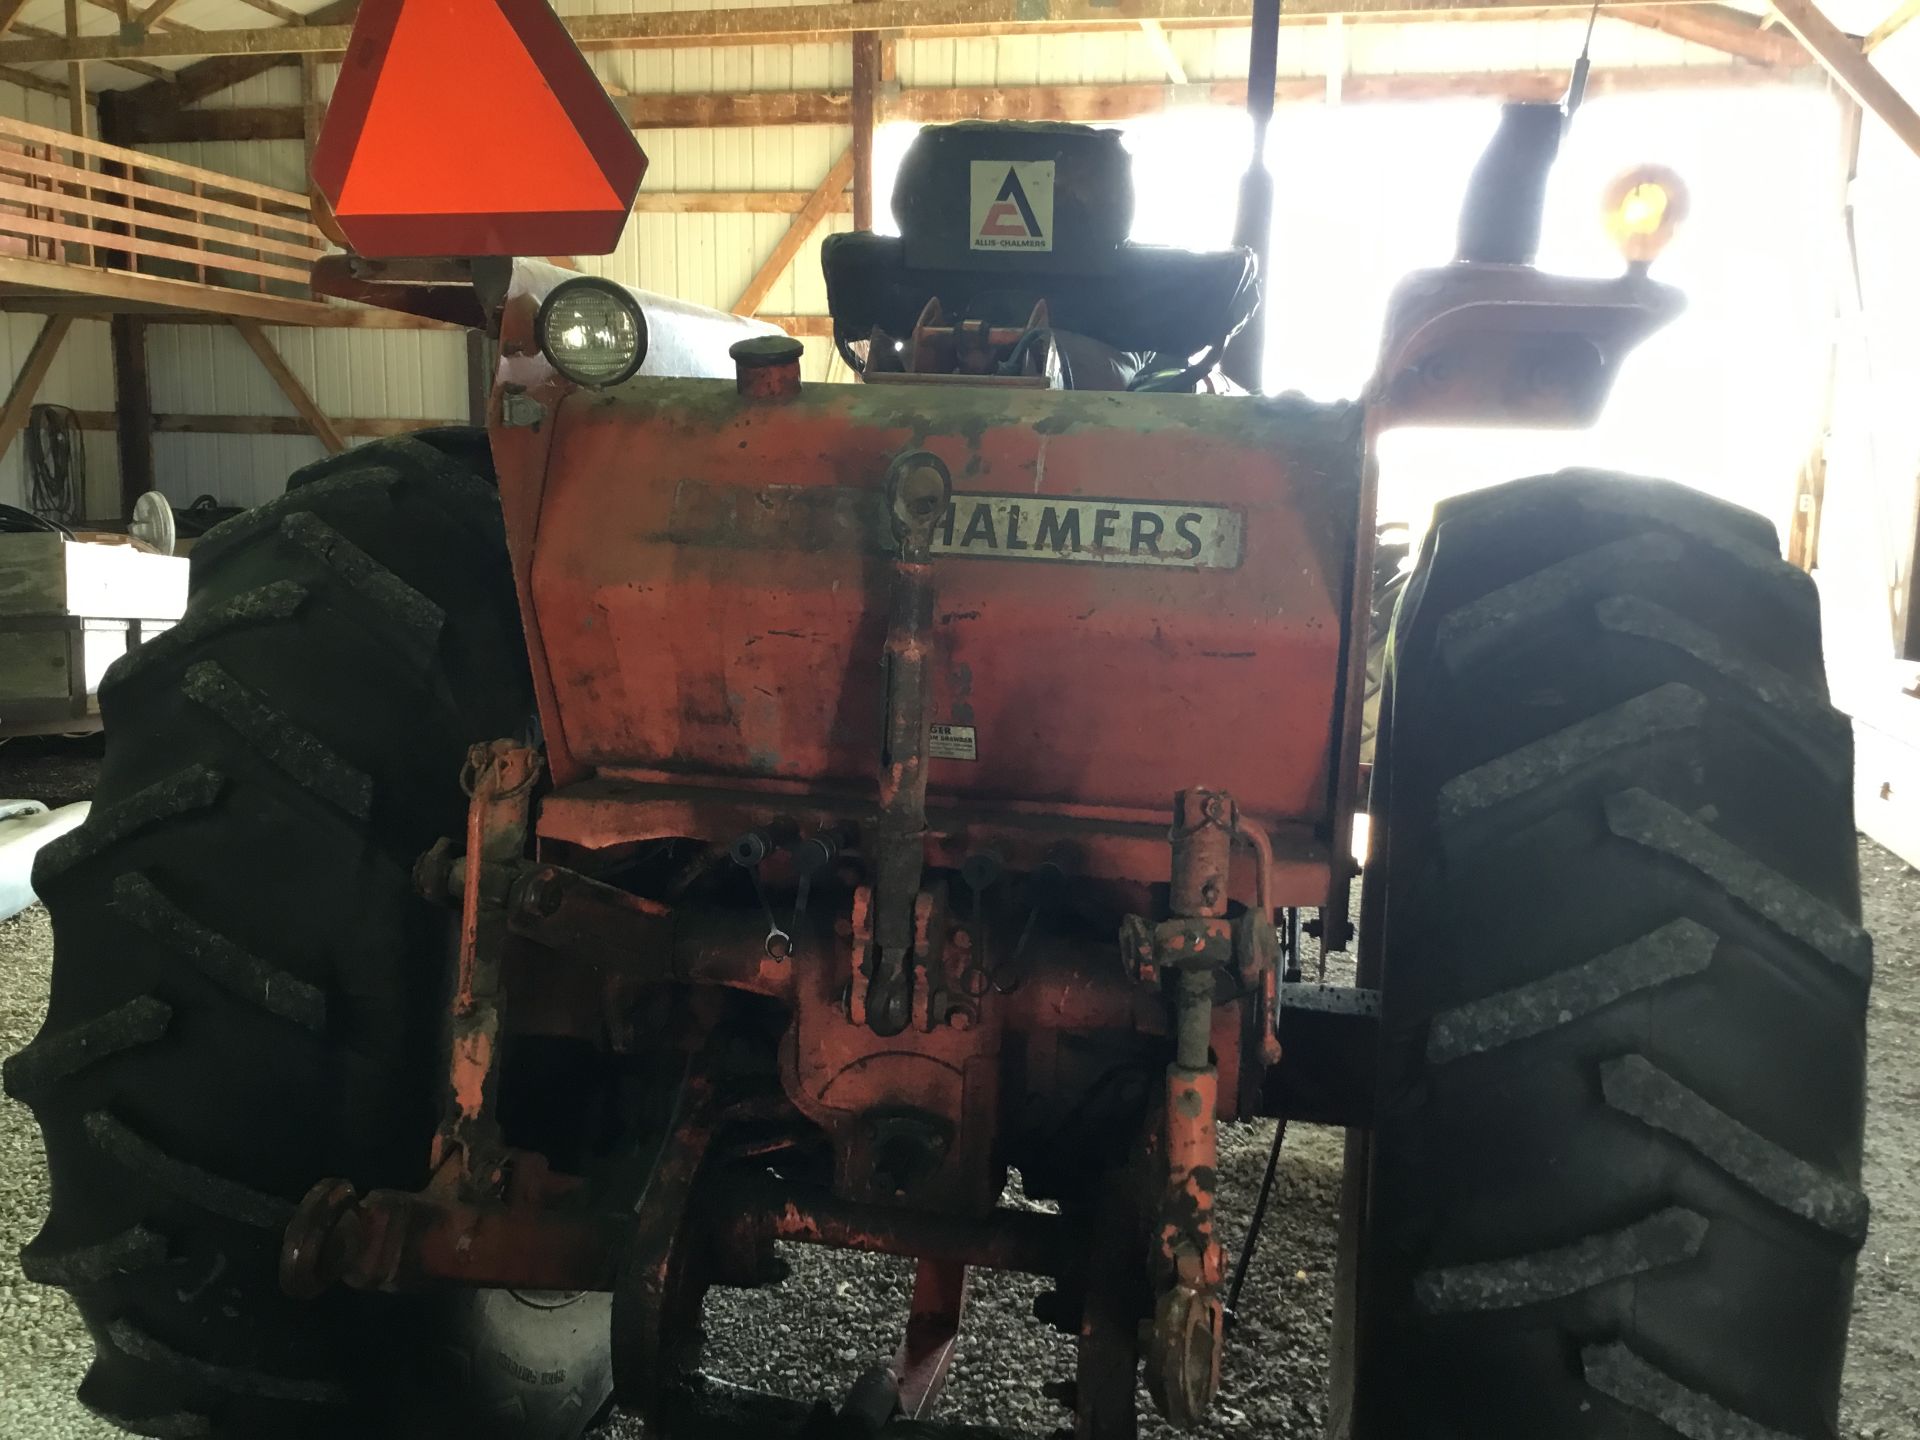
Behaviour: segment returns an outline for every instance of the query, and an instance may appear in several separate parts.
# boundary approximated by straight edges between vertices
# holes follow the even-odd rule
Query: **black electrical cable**
[[[38,515],[64,531],[79,518],[86,474],[84,438],[75,412],[65,406],[38,404],[31,408],[25,439],[27,464],[30,480],[30,508]]]
[[[0,533],[12,534],[25,533],[58,533],[72,535],[68,528],[22,508],[0,503]]]
[[[1236,1320],[1239,1298],[1249,1272],[1277,1176],[1277,1172],[1288,1121],[1283,1117],[1277,1123],[1261,1188],[1249,1224],[1248,1232],[1237,1257],[1225,1304],[1225,1315],[1230,1325]]]

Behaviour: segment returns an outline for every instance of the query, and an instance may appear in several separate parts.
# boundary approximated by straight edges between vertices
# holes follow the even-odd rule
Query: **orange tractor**
[[[1392,617],[1370,786],[1359,762],[1374,572],[1373,441],[1393,424],[1586,424],[1631,346],[1678,308],[1645,268],[1679,201],[1670,181],[1629,186],[1624,275],[1568,280],[1530,266],[1561,106],[1512,107],[1468,197],[1459,258],[1397,291],[1375,381],[1357,405],[1238,393],[1216,370],[1258,302],[1254,260],[1131,245],[1127,160],[1113,133],[1065,125],[961,125],[921,133],[893,195],[900,235],[838,235],[824,253],[838,347],[865,384],[802,384],[797,340],[546,266],[476,261],[475,290],[500,354],[488,428],[373,443],[320,463],[198,545],[186,620],[118,665],[102,688],[110,747],[91,820],[40,860],[58,948],[47,1026],[6,1072],[45,1128],[54,1200],[25,1272],[74,1293],[99,1346],[80,1399],[126,1430],[157,1437],[579,1436],[613,1399],[663,1435],[955,1435],[932,1418],[976,1267],[1046,1276],[1036,1319],[1077,1337],[1060,1423],[1081,1440],[1131,1440],[1141,1387],[1176,1426],[1199,1425],[1218,1391],[1233,1268],[1216,1224],[1216,1125],[1266,1115],[1348,1127],[1331,1413],[1355,1440],[1832,1440],[1857,1246],[1868,940],[1859,927],[1847,722],[1826,704],[1815,595],[1762,518],[1670,483],[1578,470],[1482,490],[1440,505]],[[702,1377],[703,1301],[714,1288],[780,1285],[783,1242],[913,1257],[911,1312],[848,1394],[776,1400]],[[1352,831],[1369,809],[1355,986],[1315,975],[1351,939]],[[473,216],[393,217],[387,242],[423,251]]]

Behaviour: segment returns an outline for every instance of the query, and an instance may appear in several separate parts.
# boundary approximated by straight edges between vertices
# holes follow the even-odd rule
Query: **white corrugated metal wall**
[[[112,410],[114,401],[110,343],[106,321],[83,320],[73,323],[38,394],[37,401],[82,410]],[[87,507],[89,514],[116,511],[119,504],[118,458],[111,435],[96,432],[86,435]],[[66,129],[69,117],[66,99],[0,81],[0,113],[38,125]],[[44,322],[40,315],[0,312],[0,371],[10,383],[19,373]],[[25,507],[28,493],[25,438],[23,434],[0,459],[0,502]]]
[[[456,334],[274,329],[271,339],[324,411],[339,417],[455,419],[466,409],[465,344]],[[1323,77],[1331,66],[1353,74],[1565,68],[1579,50],[1583,21],[1556,20],[1471,24],[1299,26],[1282,30],[1280,74]],[[1034,35],[899,43],[896,66],[902,87],[997,86],[1167,80],[1165,64],[1144,34]],[[787,215],[636,214],[613,255],[582,260],[585,269],[717,308],[729,308],[790,223]],[[641,132],[651,190],[806,190],[816,186],[851,138],[844,125]],[[840,43],[597,52],[592,63],[609,84],[642,94],[846,89],[851,83],[851,46]],[[291,408],[235,334],[222,326],[155,326],[149,330],[154,409],[159,412],[291,416]],[[178,504],[208,492],[230,503],[256,503],[277,492],[286,472],[321,455],[319,443],[303,436],[156,435],[156,479]],[[269,184],[304,189],[304,147],[298,141],[176,143],[153,152]],[[45,395],[93,409],[112,405],[105,325],[90,322],[77,326]],[[1603,23],[1595,37],[1596,66],[1727,64],[1724,54],[1621,23]],[[1192,82],[1242,77],[1247,69],[1247,31],[1173,30],[1166,36]],[[822,225],[760,307],[769,314],[820,314],[826,306],[818,258],[821,237],[852,222],[841,214]],[[300,101],[299,70],[288,66],[221,93],[206,106],[295,105]],[[609,13],[670,7],[624,0],[559,0],[561,13]],[[10,316],[6,362],[16,370],[34,322]],[[809,340],[808,378],[828,378],[830,346]],[[0,470],[0,487],[18,483],[17,455]],[[61,103],[53,97],[29,96],[35,115]],[[711,8],[711,0],[675,0],[670,9]],[[330,89],[336,67],[321,66],[321,88]]]

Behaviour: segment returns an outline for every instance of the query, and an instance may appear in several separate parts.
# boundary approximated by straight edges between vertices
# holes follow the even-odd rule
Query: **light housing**
[[[1604,192],[1603,213],[1608,234],[1629,264],[1644,268],[1662,253],[1689,212],[1690,196],[1687,187],[1676,172],[1665,166],[1649,164],[1633,167],[1615,178]]]
[[[543,354],[561,374],[578,385],[601,389],[624,382],[637,372],[647,353],[648,335],[644,315],[635,297],[623,287],[599,277],[579,277],[565,281],[550,292],[539,311],[536,331]]]

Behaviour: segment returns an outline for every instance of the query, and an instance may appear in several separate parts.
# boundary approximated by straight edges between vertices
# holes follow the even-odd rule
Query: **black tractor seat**
[[[983,321],[995,326],[1021,326],[1043,301],[1051,328],[1121,351],[1185,360],[1220,346],[1245,323],[1258,304],[1257,261],[1246,249],[1206,252],[1134,244],[1126,239],[1134,211],[1131,166],[1118,131],[1060,123],[968,122],[922,130],[902,163],[891,204],[900,236],[858,232],[832,235],[823,244],[822,260],[836,339],[844,350],[878,332],[895,339],[910,337],[928,301],[937,299],[946,321]]]

